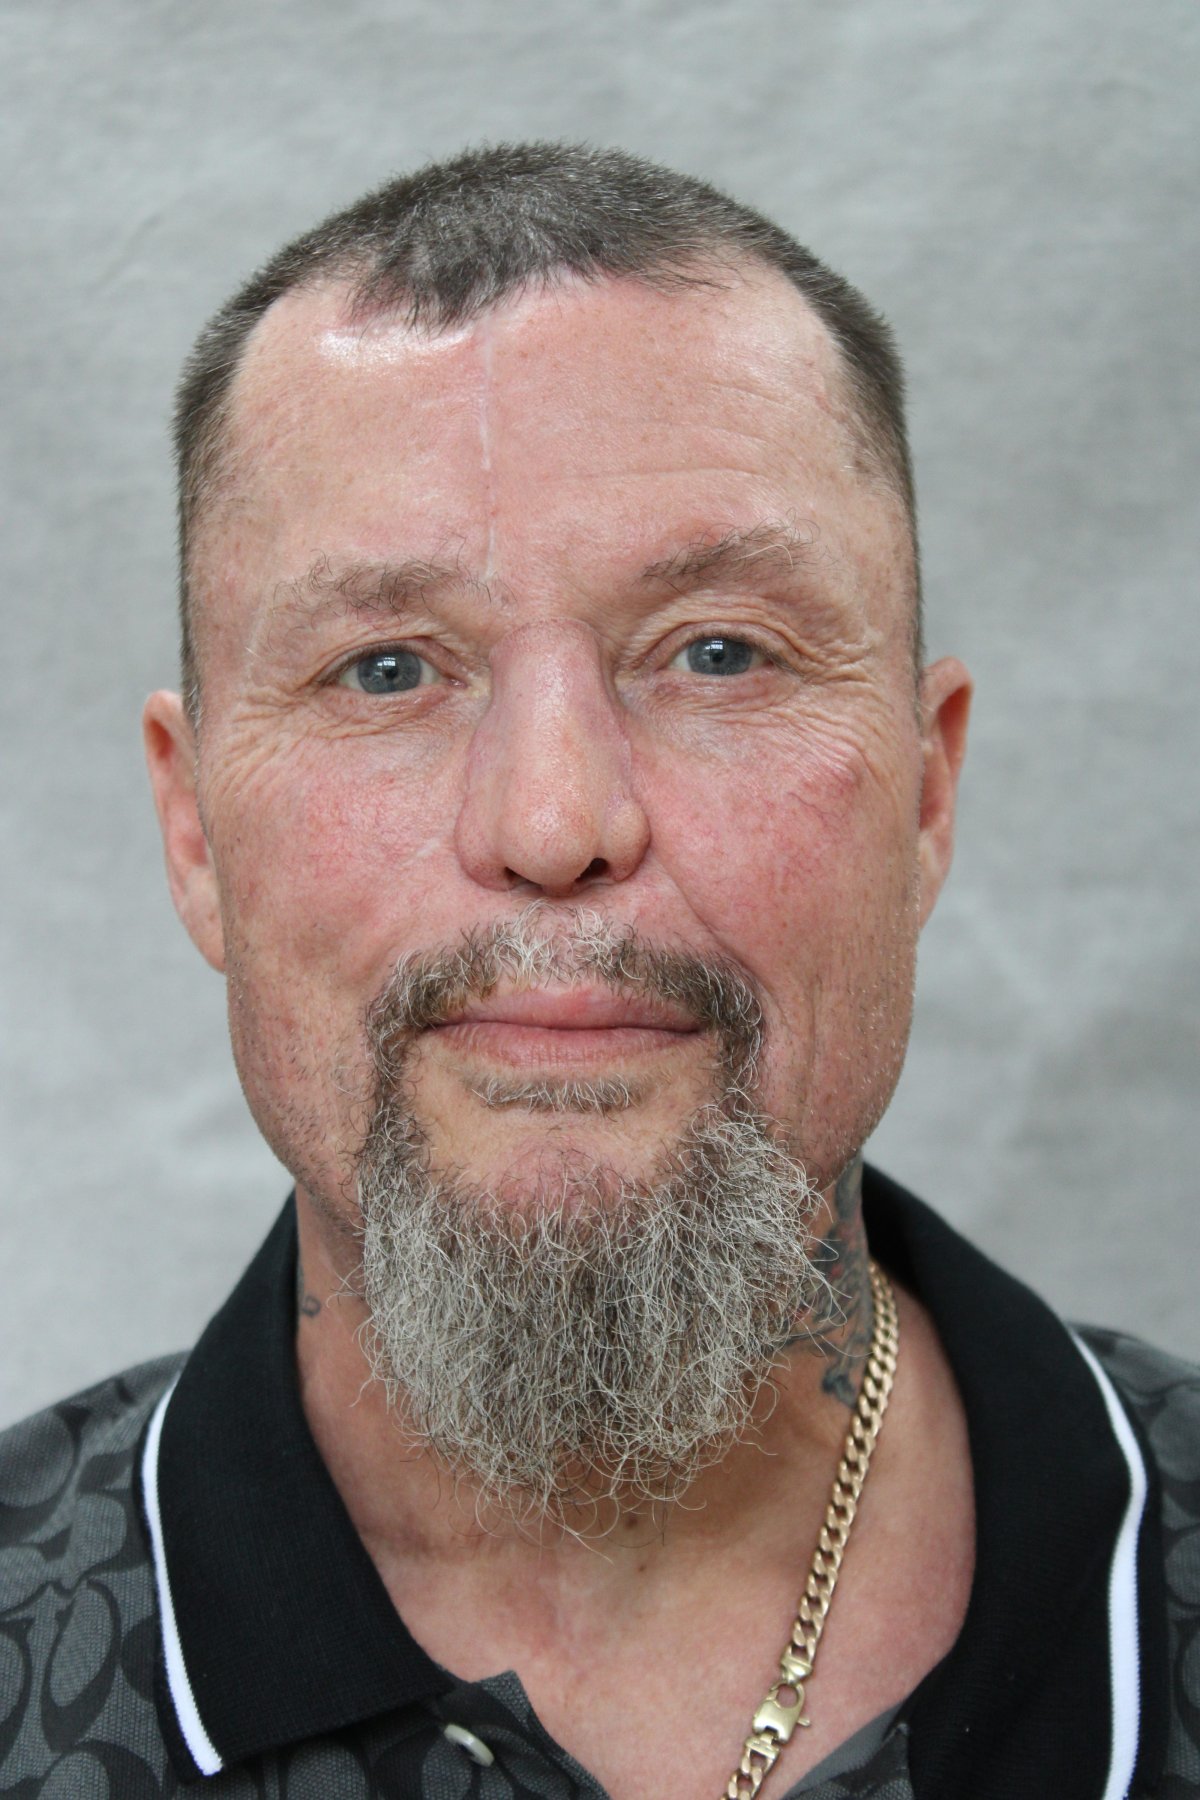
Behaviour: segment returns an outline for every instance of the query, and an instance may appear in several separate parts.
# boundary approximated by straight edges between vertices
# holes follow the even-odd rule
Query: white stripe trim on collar
[[[160,1399],[149,1424],[142,1464],[143,1495],[151,1543],[162,1630],[168,1688],[186,1746],[199,1771],[207,1777],[220,1772],[224,1764],[202,1723],[187,1672],[176,1620],[166,1563],[158,1487],[158,1461],[163,1422],[178,1376]]]
[[[1140,1449],[1111,1381],[1089,1347],[1072,1330],[1071,1337],[1098,1384],[1115,1437],[1129,1471],[1131,1493],[1113,1548],[1108,1595],[1112,1730],[1109,1771],[1101,1800],[1127,1800],[1139,1746],[1140,1688],[1137,1551],[1148,1485]],[[158,1402],[148,1429],[142,1465],[143,1490],[158,1595],[168,1689],[187,1749],[200,1773],[211,1777],[225,1766],[201,1719],[184,1661],[167,1571],[158,1488],[158,1460],[164,1416],[177,1384],[178,1376]]]
[[[1101,1800],[1127,1800],[1139,1748],[1140,1672],[1137,1563],[1138,1540],[1149,1486],[1140,1448],[1112,1382],[1089,1347],[1072,1331],[1072,1338],[1098,1384],[1118,1446],[1128,1466],[1130,1481],[1129,1501],[1116,1538],[1110,1569],[1108,1594],[1110,1673],[1112,1696],[1112,1731],[1109,1772]]]

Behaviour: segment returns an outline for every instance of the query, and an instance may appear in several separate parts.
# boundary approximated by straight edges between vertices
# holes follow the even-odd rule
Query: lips
[[[604,989],[577,988],[524,990],[470,1002],[445,1023],[430,1029],[429,1036],[454,1051],[526,1069],[576,1069],[639,1058],[678,1047],[705,1029],[683,1009],[658,1000],[623,996]]]
[[[444,1023],[447,1027],[468,1024],[494,1024],[569,1031],[645,1030],[690,1033],[702,1029],[693,1016],[683,1009],[660,1000],[621,995],[606,989],[575,987],[564,989],[538,989],[492,994],[485,999],[469,1002]]]

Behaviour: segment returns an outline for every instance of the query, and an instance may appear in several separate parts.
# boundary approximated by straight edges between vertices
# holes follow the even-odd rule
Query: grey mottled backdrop
[[[1200,10],[1194,0],[690,0],[536,0],[523,6],[478,0],[4,0],[0,112],[5,157],[3,710],[0,839],[4,870],[0,1418],[11,1417],[113,1367],[189,1341],[256,1244],[286,1187],[244,1111],[224,1044],[222,992],[176,925],[163,883],[136,728],[143,693],[173,675],[172,518],[164,424],[173,376],[193,332],[230,286],[277,242],[388,172],[475,140],[538,133],[615,142],[711,178],[767,209],[863,285],[894,320],[908,354],[934,648],[962,653],[980,682],[957,869],[925,943],[914,1052],[875,1154],[1070,1312],[1124,1323],[1197,1354],[1197,1021],[1197,327]]]

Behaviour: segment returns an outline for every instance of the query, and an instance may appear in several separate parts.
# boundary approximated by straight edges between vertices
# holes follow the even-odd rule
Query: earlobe
[[[162,835],[168,880],[175,907],[193,942],[213,968],[222,973],[225,965],[223,934],[216,877],[200,814],[196,784],[196,745],[194,729],[178,694],[162,691],[150,695],[143,712],[143,737],[149,773]]]
[[[965,750],[972,685],[968,672],[956,658],[944,658],[926,668],[921,680],[923,771],[919,830],[920,920],[922,926],[929,917],[950,867],[953,853],[957,787]]]

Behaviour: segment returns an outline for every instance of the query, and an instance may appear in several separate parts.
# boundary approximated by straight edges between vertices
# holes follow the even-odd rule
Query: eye
[[[369,695],[388,695],[412,690],[440,679],[438,671],[425,659],[409,649],[391,648],[367,653],[345,666],[337,676],[338,684]]]
[[[721,635],[710,635],[695,639],[681,650],[671,662],[669,667],[707,676],[730,676],[745,673],[762,660],[762,652],[753,644],[748,641]]]

